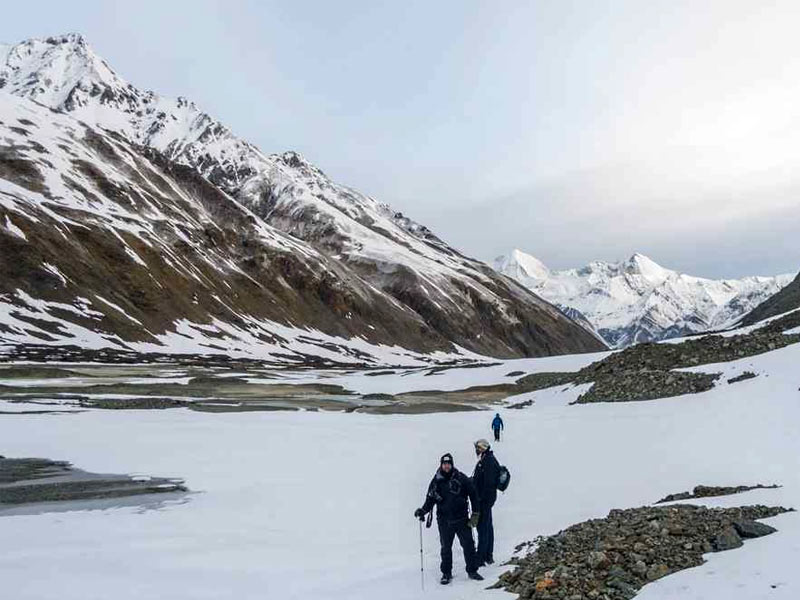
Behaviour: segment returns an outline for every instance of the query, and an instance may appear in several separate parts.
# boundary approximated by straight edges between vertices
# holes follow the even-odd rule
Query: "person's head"
[[[499,417],[499,415],[500,417],[499,412],[494,416]]]
[[[448,473],[452,471],[454,465],[452,456],[450,453],[446,453],[441,457],[440,462],[440,468],[443,473]]]
[[[490,448],[490,445],[488,441],[484,439],[479,439],[474,443],[476,455],[480,456]]]

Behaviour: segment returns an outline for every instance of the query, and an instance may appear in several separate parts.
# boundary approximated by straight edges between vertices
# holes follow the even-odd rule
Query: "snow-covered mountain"
[[[751,311],[740,321],[739,325],[752,325],[762,320],[779,315],[786,312],[800,308],[800,273],[794,280],[775,294],[765,300]]]
[[[495,259],[495,268],[558,306],[573,318],[586,318],[611,347],[623,347],[637,342],[652,341],[728,327],[792,281],[793,274],[764,277],[757,276],[734,280],[714,280],[695,277],[664,268],[644,255],[636,254],[619,263],[593,262],[581,268],[553,272],[536,258],[519,250],[515,250],[509,254]]]
[[[600,350],[592,335],[535,295],[447,245],[425,228],[373,199],[334,182],[294,152],[266,155],[184,98],[170,99],[136,88],[119,77],[77,34],[0,47],[0,341],[106,346],[167,351],[222,351],[262,356],[346,356],[364,361],[386,359],[386,346],[422,353],[474,353],[508,357]]]

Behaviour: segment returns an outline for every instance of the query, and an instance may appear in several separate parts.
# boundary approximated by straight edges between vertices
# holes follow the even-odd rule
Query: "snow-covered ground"
[[[471,441],[488,435],[492,413],[484,412],[407,416],[386,416],[318,412],[205,414],[184,410],[160,411],[93,411],[60,415],[0,415],[0,453],[9,456],[37,456],[69,460],[87,471],[185,477],[194,493],[185,501],[144,509],[133,507],[0,517],[3,545],[0,557],[3,586],[16,600],[171,599],[324,598],[328,599],[507,598],[508,594],[465,579],[459,548],[454,547],[456,580],[448,587],[438,586],[438,541],[434,529],[424,531],[426,591],[420,589],[418,525],[412,515],[443,452],[453,452],[457,467],[470,473],[474,463]],[[605,516],[610,508],[640,506],[697,485],[784,484],[782,489],[757,491],[708,501],[716,506],[760,503],[800,507],[800,436],[796,433],[800,415],[800,344],[726,365],[726,371],[754,370],[759,377],[696,395],[648,402],[567,406],[580,391],[561,388],[534,393],[535,404],[529,409],[503,412],[507,436],[496,448],[497,457],[513,471],[512,485],[496,506],[496,559],[508,560],[516,544],[591,517]],[[641,599],[800,598],[800,515],[791,512],[771,520],[779,533],[746,543],[742,549],[708,555],[708,564],[667,577],[642,589]],[[509,361],[496,371],[502,375],[526,361]],[[503,567],[483,569],[490,585]],[[433,377],[418,377],[417,385],[427,387]]]

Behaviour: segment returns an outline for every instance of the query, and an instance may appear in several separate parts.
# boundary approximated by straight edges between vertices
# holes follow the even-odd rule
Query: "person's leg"
[[[477,529],[478,537],[478,542],[476,555],[477,557],[477,564],[486,563],[492,559],[493,547],[493,525],[492,506],[488,507],[482,507]]]
[[[487,563],[494,563],[493,555],[494,537],[493,521],[492,508],[490,507],[488,511],[486,530],[487,541],[483,560]]]
[[[500,437],[500,430],[497,428],[496,428],[492,431],[494,431],[494,437],[495,441],[499,441]]]
[[[480,565],[485,562],[488,553],[488,549],[487,523],[489,522],[491,509],[486,509],[482,506],[476,530],[478,539],[476,555],[476,563]]]
[[[440,554],[441,558],[440,568],[443,575],[452,576],[452,546],[455,535],[455,531],[453,527],[449,526],[446,522],[438,521],[438,525],[440,538],[441,550]]]
[[[471,527],[465,523],[459,527],[456,532],[463,550],[465,560],[466,570],[468,574],[477,572],[478,567],[474,542]]]

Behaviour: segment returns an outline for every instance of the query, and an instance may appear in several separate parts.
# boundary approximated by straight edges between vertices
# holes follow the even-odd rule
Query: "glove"
[[[425,520],[424,519],[424,514],[425,514],[422,508],[419,508],[414,511],[414,516],[420,520],[421,521]]]
[[[468,525],[473,528],[477,527],[480,516],[480,512],[473,512],[468,522]]]

